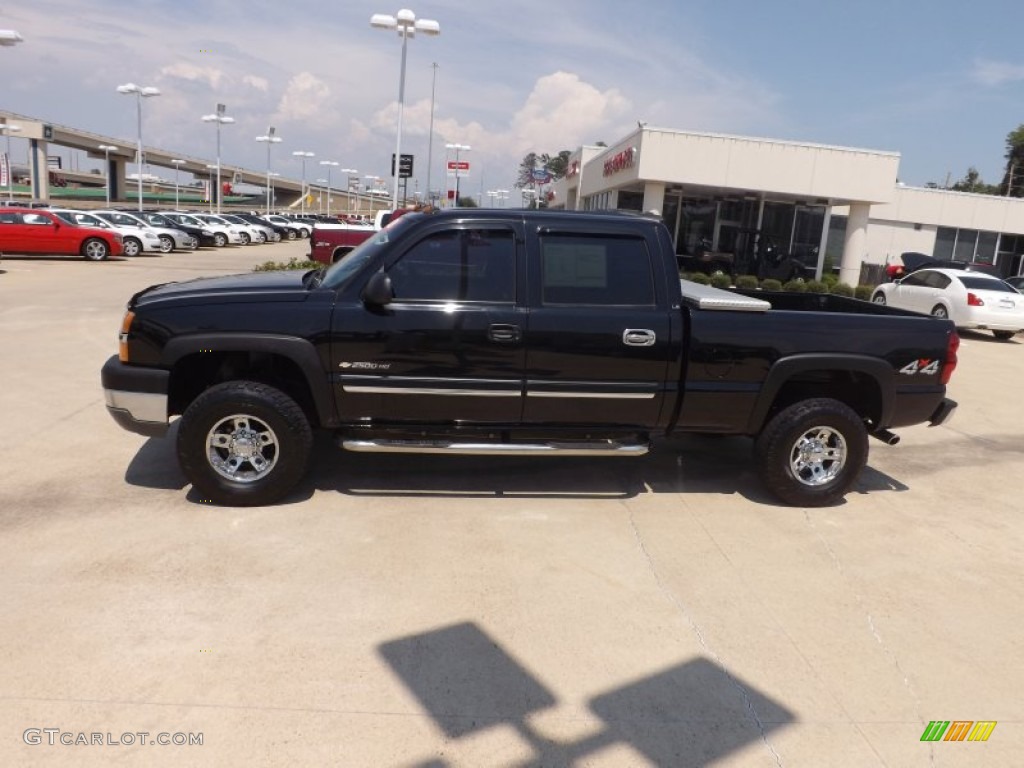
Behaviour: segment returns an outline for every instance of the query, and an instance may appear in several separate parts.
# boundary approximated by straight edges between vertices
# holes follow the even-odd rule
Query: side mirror
[[[361,299],[365,304],[373,306],[383,306],[391,303],[393,296],[393,290],[390,278],[386,272],[380,271],[372,275],[361,293]]]

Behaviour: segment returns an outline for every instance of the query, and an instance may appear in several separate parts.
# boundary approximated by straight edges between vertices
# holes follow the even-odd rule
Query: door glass
[[[497,229],[467,229],[438,232],[427,237],[416,244],[388,269],[396,301],[415,300],[457,302],[513,302],[515,297],[515,244],[513,231]]]
[[[542,300],[545,305],[557,304],[631,306],[654,306],[655,300],[651,262],[644,240],[637,238],[577,235],[548,234],[541,237]]]

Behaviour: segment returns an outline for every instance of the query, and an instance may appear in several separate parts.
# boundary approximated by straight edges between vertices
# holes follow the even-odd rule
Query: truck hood
[[[250,303],[305,301],[309,294],[303,280],[306,270],[282,270],[281,271],[261,272],[198,279],[154,285],[134,295],[129,304],[130,308],[172,304],[222,303],[235,301]]]

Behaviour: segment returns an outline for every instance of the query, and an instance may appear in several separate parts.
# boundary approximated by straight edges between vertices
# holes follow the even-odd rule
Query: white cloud
[[[974,80],[986,86],[994,87],[1017,81],[1024,81],[1024,65],[981,59],[977,59],[974,63],[971,75]]]
[[[269,88],[269,81],[265,78],[252,75],[246,75],[242,81],[245,84],[260,91],[267,92]]]
[[[196,82],[205,82],[216,90],[224,78],[224,73],[219,69],[212,67],[202,67],[185,62],[179,62],[172,65],[165,66],[160,69],[160,75],[175,78]]]
[[[303,120],[313,118],[323,114],[331,93],[330,87],[322,80],[309,72],[301,72],[290,79],[279,102],[275,116],[276,120]]]

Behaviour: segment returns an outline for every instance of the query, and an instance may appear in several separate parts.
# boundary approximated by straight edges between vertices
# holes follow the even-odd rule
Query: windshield
[[[95,214],[119,226],[124,226],[140,228],[147,226],[141,221],[127,214],[118,212],[105,212]]]
[[[187,225],[201,227],[205,226],[204,222],[194,217],[183,214],[178,214],[173,218],[177,221]]]
[[[155,213],[146,213],[144,215],[146,220],[151,224],[168,227],[175,227],[174,223],[162,215]]]
[[[321,285],[330,288],[342,288],[346,286],[354,275],[360,272],[364,267],[375,259],[392,239],[400,234],[420,218],[422,214],[414,214],[398,218],[391,224],[366,240],[326,270]]]

